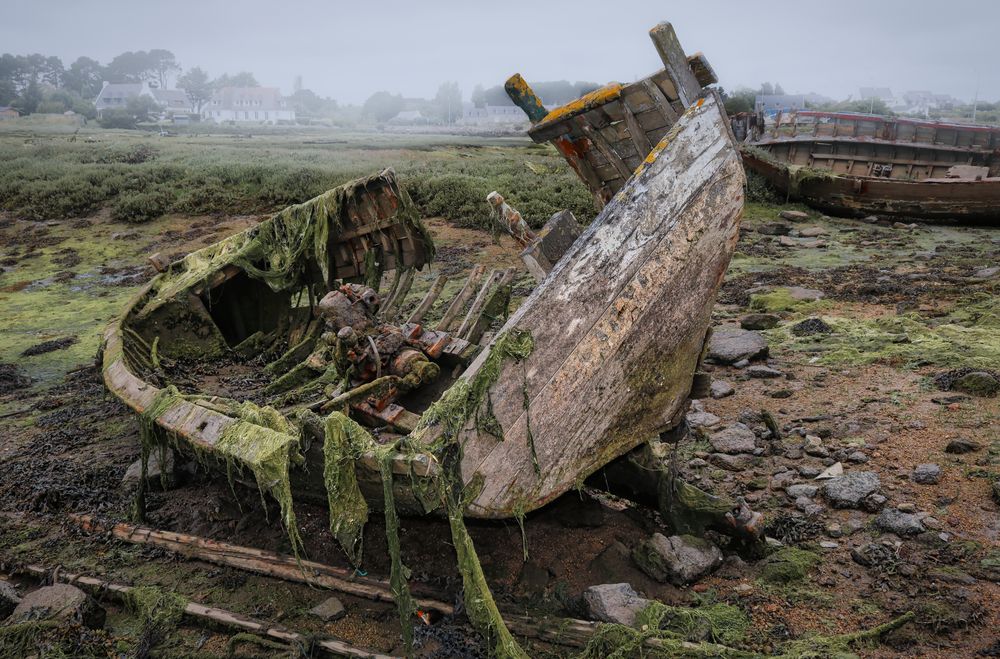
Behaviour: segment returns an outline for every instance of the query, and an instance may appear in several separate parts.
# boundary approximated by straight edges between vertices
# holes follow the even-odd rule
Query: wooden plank
[[[406,322],[411,323],[419,323],[437,299],[448,280],[447,275],[439,275],[435,280],[423,299],[409,317]]]
[[[481,264],[477,264],[470,273],[465,283],[448,308],[440,321],[436,326],[436,330],[443,331],[448,331],[474,290],[485,271],[485,266]]]
[[[679,118],[678,115],[661,89],[654,83],[651,80],[647,79],[642,81],[647,92],[654,102],[659,111],[662,115],[668,126],[673,126]]]
[[[584,117],[576,117],[577,125],[590,140],[597,149],[612,165],[623,179],[628,179],[631,175],[631,171],[618,154],[614,152],[611,146],[599,131],[592,128],[586,121]]]
[[[650,36],[663,64],[666,72],[677,90],[679,99],[684,107],[690,106],[702,93],[702,87],[693,73],[673,27],[668,21],[654,27],[650,32]]]
[[[703,53],[699,51],[687,58],[688,63],[699,84],[704,87],[717,83],[719,80],[713,68]]]
[[[486,301],[487,296],[489,292],[503,276],[505,271],[493,269],[480,289],[456,333],[461,338],[470,328],[481,311]]]
[[[641,160],[651,151],[652,146],[649,142],[646,132],[639,123],[635,115],[629,105],[627,97],[623,97],[621,103],[624,119],[629,131],[629,135]]]
[[[475,344],[479,342],[496,317],[499,317],[501,313],[506,314],[510,299],[510,285],[514,276],[514,269],[507,269],[490,292],[483,306],[466,331],[459,337],[471,343]]]
[[[683,407],[710,319],[715,295],[736,243],[743,198],[743,169],[716,93],[687,111],[669,144],[636,174],[596,219],[534,293],[507,322],[501,333],[518,330],[532,334],[535,350],[521,363],[506,363],[490,393],[494,413],[506,436],[501,443],[469,426],[459,436],[464,448],[462,471],[466,484],[483,476],[485,486],[467,510],[471,516],[508,517],[517,506],[529,511],[567,490],[574,482],[672,424]],[[473,378],[487,358],[485,350],[462,376]],[[529,436],[533,440],[540,476],[536,475]]]

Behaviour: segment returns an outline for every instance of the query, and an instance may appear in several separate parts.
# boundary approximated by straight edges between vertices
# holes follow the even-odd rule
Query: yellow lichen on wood
[[[540,124],[554,123],[581,113],[587,110],[603,105],[620,97],[623,86],[618,83],[611,83],[581,97],[576,100],[552,110],[544,118]]]

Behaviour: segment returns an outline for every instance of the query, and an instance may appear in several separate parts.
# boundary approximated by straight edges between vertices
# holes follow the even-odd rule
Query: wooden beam
[[[691,68],[673,27],[669,22],[663,22],[650,30],[650,36],[664,66],[666,72],[677,90],[681,103],[685,108],[690,106],[702,93],[701,86]]]
[[[614,168],[623,179],[627,181],[631,176],[633,172],[623,161],[599,130],[593,128],[587,121],[584,116],[580,115],[574,119],[581,130]]]
[[[628,104],[627,99],[623,96],[620,101],[625,121],[631,138],[641,161],[653,150],[651,145],[644,129],[642,128]]]
[[[548,113],[541,101],[520,74],[514,74],[505,83],[504,88],[510,99],[525,112],[532,124],[540,122]]]
[[[662,114],[666,122],[668,128],[673,126],[677,121],[679,116],[662,90],[651,80],[647,78],[641,81],[644,88]]]
[[[71,514],[69,519],[86,531],[111,533],[115,538],[133,544],[156,546],[195,559],[226,566],[328,589],[376,601],[393,601],[392,589],[388,582],[359,576],[353,571],[254,548],[245,547],[194,536],[127,524],[106,524],[95,520],[92,516]],[[454,608],[451,604],[431,598],[413,597],[418,607],[446,614],[453,614]]]
[[[458,329],[455,334],[461,338],[469,329],[480,313],[485,304],[488,293],[503,275],[503,271],[493,269],[482,286]]]
[[[384,304],[380,312],[382,317],[386,322],[390,322],[404,301],[412,285],[415,271],[411,268],[407,268],[402,275],[398,285],[390,299]]]
[[[267,622],[223,609],[207,606],[194,602],[188,602],[183,613],[191,618],[237,629],[293,646],[300,652],[312,647],[320,649],[335,657],[359,657],[371,659],[393,659],[393,655],[387,655],[354,646],[342,640],[331,638],[313,638]],[[108,595],[119,603],[135,587],[111,582],[97,578],[36,565],[27,565],[15,571],[40,579],[47,579],[80,587],[97,597]]]
[[[430,308],[439,296],[448,279],[447,275],[439,275],[435,280],[423,299],[407,320],[408,323],[419,323]]]
[[[485,266],[481,264],[477,264],[472,270],[462,288],[456,296],[435,329],[439,331],[448,331],[472,294],[479,282],[485,272]]]
[[[509,268],[503,274],[490,293],[478,314],[465,333],[460,335],[462,339],[474,344],[479,342],[485,332],[500,313],[505,312],[510,300],[510,284],[513,280],[514,270]]]
[[[703,53],[699,51],[687,58],[687,61],[699,84],[704,87],[717,83],[719,80],[713,68]]]

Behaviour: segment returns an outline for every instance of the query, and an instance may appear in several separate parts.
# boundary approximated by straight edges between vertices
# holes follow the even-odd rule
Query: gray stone
[[[752,359],[766,356],[768,351],[767,340],[757,332],[729,326],[720,328],[713,332],[709,345],[708,357],[717,362],[725,364],[731,364],[746,359]]]
[[[646,574],[660,582],[669,582],[679,586],[693,582],[720,566],[723,560],[722,551],[708,540],[689,535],[667,537],[656,532],[651,538],[640,545],[633,554],[638,565]]]
[[[906,513],[894,508],[886,508],[875,518],[875,526],[883,531],[893,533],[899,536],[903,537],[916,535],[926,530],[917,515]]]
[[[802,221],[810,219],[810,214],[801,211],[793,210],[784,210],[779,213],[781,218],[791,221]]]
[[[828,234],[827,230],[821,227],[806,227],[798,231],[799,236],[809,238],[817,237]]]
[[[922,484],[937,484],[940,480],[942,473],[940,466],[933,463],[919,464],[913,471],[911,478],[915,483]]]
[[[814,476],[815,480],[828,480],[838,478],[844,474],[842,463],[837,462]],[[803,472],[804,467],[800,469],[800,474],[804,477],[808,477],[806,473]]]
[[[817,493],[820,487],[810,484],[796,484],[786,487],[785,491],[788,496],[796,499],[802,497],[813,498]]]
[[[863,510],[874,513],[882,509],[887,501],[887,497],[878,493],[874,493],[862,499],[860,506]]]
[[[981,445],[971,440],[964,438],[959,438],[949,442],[944,451],[951,454],[963,454],[980,450],[981,449]]]
[[[702,427],[710,428],[718,425],[721,421],[720,417],[709,412],[701,411],[697,411],[693,412],[689,412],[686,416],[687,424],[693,428]]]
[[[720,453],[715,453],[708,456],[709,463],[715,466],[728,471],[739,472],[743,471],[749,468],[753,462],[753,456],[747,454],[731,455]]]
[[[637,614],[650,604],[650,600],[640,597],[628,583],[618,583],[616,584],[604,584],[592,586],[583,592],[583,596],[589,615],[592,620],[622,624],[628,626],[634,626]]]
[[[825,293],[823,291],[796,286],[788,287],[788,294],[793,300],[800,301],[816,301],[825,297]]]
[[[709,442],[716,451],[729,454],[750,453],[756,448],[756,436],[750,428],[742,423],[736,423],[712,434],[709,438]]]
[[[308,611],[310,614],[326,622],[336,621],[346,615],[346,611],[342,602],[336,596],[331,596]]]
[[[788,236],[780,236],[778,242],[779,245],[785,247],[796,247],[800,245],[800,241],[792,237]]]
[[[733,385],[728,382],[720,380],[713,380],[711,384],[711,397],[714,399],[719,399],[727,397],[734,394],[735,392]]]
[[[989,397],[997,395],[1000,391],[1000,381],[990,373],[982,371],[973,371],[962,376],[955,380],[952,385],[951,389],[974,396],[985,397]]]
[[[869,461],[869,457],[865,453],[861,451],[854,451],[847,456],[847,461],[857,464],[861,464],[865,463]]]
[[[803,449],[808,456],[824,458],[829,456],[829,451],[823,445],[821,438],[814,435],[807,435]]]
[[[841,525],[835,522],[831,522],[825,526],[825,532],[829,537],[834,538],[838,538],[844,535]]]
[[[708,463],[704,459],[698,458],[694,458],[687,463],[690,468],[697,469],[705,467]]]
[[[1000,272],[1000,266],[994,266],[992,267],[985,268],[976,272],[973,277],[977,279],[991,279],[997,277]]]
[[[0,622],[12,613],[20,602],[21,598],[13,585],[9,582],[4,580],[0,580]]]
[[[174,487],[177,483],[176,461],[173,450],[168,447],[163,453],[165,459],[161,461],[161,451],[154,448],[149,454],[147,462],[147,470],[146,485],[153,489]],[[128,487],[134,487],[140,482],[142,470],[142,462],[141,458],[130,465],[122,479],[122,485]]]
[[[779,378],[785,376],[782,371],[763,365],[754,365],[748,367],[745,371],[750,378],[763,379]]]
[[[750,363],[748,359],[742,359],[735,362],[731,365],[736,368],[741,369],[746,368]]]
[[[757,233],[765,235],[769,235],[782,236],[786,235],[791,231],[791,227],[789,225],[782,223],[776,222],[762,225],[756,229]]]
[[[105,610],[79,588],[66,584],[56,584],[38,589],[25,595],[17,606],[6,623],[15,623],[30,620],[50,619],[70,623],[76,623],[95,629],[103,627],[106,615]]]
[[[847,473],[829,480],[823,485],[822,493],[834,508],[858,508],[865,498],[877,492],[881,485],[879,477],[875,472],[865,471]]]
[[[740,319],[740,324],[743,329],[750,330],[767,330],[775,327],[780,323],[780,319],[776,314],[762,313],[752,313],[745,316]]]

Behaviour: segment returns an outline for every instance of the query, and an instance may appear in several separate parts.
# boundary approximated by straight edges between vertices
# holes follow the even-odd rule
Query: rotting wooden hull
[[[961,179],[910,181],[890,179],[833,175],[796,180],[792,171],[784,164],[745,150],[743,159],[747,167],[761,175],[779,191],[812,207],[831,214],[853,217],[875,214],[895,217],[991,224],[1000,224],[1000,178],[971,181]]]
[[[1000,127],[955,124],[857,114],[804,111],[778,118],[775,124],[745,146],[743,155],[746,165],[784,193],[824,212],[853,216],[869,214],[956,221],[992,223],[1000,222]]]
[[[520,331],[531,334],[535,349],[523,360],[504,363],[482,406],[489,405],[502,430],[503,440],[479,431],[470,419],[461,430],[462,480],[477,493],[466,511],[471,517],[511,517],[542,506],[612,460],[680,421],[709,326],[714,298],[735,247],[743,201],[744,172],[719,97],[711,93],[688,110],[500,332]],[[134,351],[168,332],[229,351],[253,337],[254,319],[265,318],[270,294],[255,284],[253,274],[229,262],[203,277],[179,278],[186,286],[170,288],[161,274],[131,302],[125,314],[104,332],[103,373],[108,388],[139,414],[149,414],[162,387],[145,378]],[[237,419],[211,400],[176,400],[151,420],[180,446],[200,455],[216,446]],[[417,510],[409,484],[412,477],[433,477],[440,472],[436,456],[418,452],[391,457],[397,501],[404,510]],[[291,474],[296,493],[322,497],[322,443],[314,441],[302,450],[311,475]],[[296,284],[325,282],[341,269],[344,250],[331,245],[323,253],[328,267],[303,266]],[[375,454],[364,454],[354,465],[366,498],[381,499],[379,465]],[[380,408],[367,398],[350,409],[362,423],[387,425],[392,406]],[[223,303],[229,282],[242,282],[235,292],[259,300],[258,307]],[[488,345],[460,378],[475,378],[491,351]],[[390,202],[372,226],[390,225],[395,206]],[[196,325],[181,332],[175,325],[179,309]],[[363,258],[354,255],[347,276],[361,276]],[[421,439],[432,443],[440,428],[432,425]],[[170,341],[160,339],[160,354],[170,357]],[[406,235],[395,242],[401,264]],[[220,317],[223,310],[240,318],[240,324]],[[156,299],[168,287],[170,299]],[[275,305],[290,304],[280,294]]]
[[[528,331],[534,339],[535,349],[523,362],[504,365],[497,383],[490,389],[493,411],[504,430],[503,442],[468,427],[463,433],[462,477],[468,485],[481,480],[483,486],[467,510],[474,516],[501,517],[537,508],[579,483],[598,468],[680,421],[708,328],[715,297],[736,244],[743,203],[744,172],[719,98],[714,92],[688,109],[636,172],[505,325],[503,331]],[[487,357],[481,354],[465,375],[473,377]],[[532,438],[537,459],[537,471],[531,449]]]

